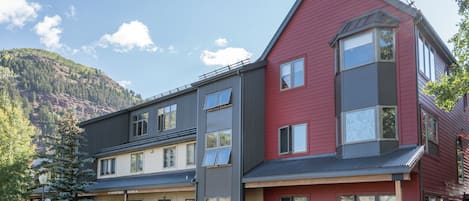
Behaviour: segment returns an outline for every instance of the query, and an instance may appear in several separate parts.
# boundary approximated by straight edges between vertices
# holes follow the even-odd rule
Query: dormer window
[[[381,28],[379,29],[373,29],[370,31],[353,35],[343,39],[340,42],[341,52],[340,50],[341,60],[341,70],[346,70],[376,62],[390,62],[394,61],[395,50],[394,39],[394,33],[393,29],[387,28]]]

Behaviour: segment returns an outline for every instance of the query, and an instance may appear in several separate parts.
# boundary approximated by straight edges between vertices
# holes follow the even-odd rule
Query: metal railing
[[[188,84],[183,86],[164,92],[163,92],[154,96],[150,97],[145,99],[144,102],[146,102],[160,98],[164,96],[165,96],[187,89],[192,87],[190,86],[192,85]]]
[[[214,70],[210,72],[203,74],[199,76],[199,80],[201,80],[209,78],[220,74],[226,72],[230,71],[230,70],[238,68],[250,63],[250,59],[248,58],[243,60],[242,60],[233,64],[228,65]]]

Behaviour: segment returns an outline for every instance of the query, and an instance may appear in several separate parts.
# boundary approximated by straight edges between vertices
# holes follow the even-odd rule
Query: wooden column
[[[402,201],[402,193],[401,182],[400,180],[396,180],[395,183],[395,189],[396,201]]]
[[[127,190],[124,190],[124,201],[127,201],[128,199],[128,194]]]

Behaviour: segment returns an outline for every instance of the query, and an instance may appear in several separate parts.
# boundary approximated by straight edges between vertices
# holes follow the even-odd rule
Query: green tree
[[[30,165],[34,156],[34,147],[32,144],[32,138],[35,133],[35,129],[23,112],[21,102],[17,97],[13,97],[9,94],[7,89],[0,89],[0,193],[1,197],[0,200],[21,200],[26,197],[29,190],[28,188],[34,186],[33,181],[34,182],[32,169]]]
[[[456,103],[465,95],[469,93],[469,0],[456,0],[459,6],[459,13],[461,17],[461,20],[458,25],[459,29],[457,33],[449,41],[454,44],[453,53],[458,63],[451,66],[450,75],[442,75],[439,82],[430,82],[425,86],[424,91],[426,94],[434,96],[437,106],[446,111],[451,111]]]
[[[83,135],[83,133],[77,125],[78,121],[69,111],[63,117],[56,135],[51,136],[51,142],[47,156],[49,162],[44,167],[49,171],[52,176],[50,184],[51,192],[55,192],[55,199],[59,200],[74,201],[80,200],[79,199],[78,195],[85,192],[85,188],[92,183],[91,181],[94,175],[95,175],[93,170],[88,168],[93,161],[93,159],[89,157],[87,153],[82,151],[85,145]]]

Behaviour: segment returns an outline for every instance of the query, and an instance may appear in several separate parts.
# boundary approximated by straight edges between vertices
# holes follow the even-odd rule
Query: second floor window
[[[206,141],[205,152],[202,164],[202,166],[209,166],[226,165],[230,163],[231,149],[232,132],[230,128],[229,130],[224,130],[216,132],[206,134]]]
[[[206,95],[205,100],[204,106],[204,110],[211,110],[220,109],[229,106],[232,102],[231,98],[232,94],[232,89],[230,88],[228,89],[227,89],[216,92]]]
[[[464,150],[461,137],[457,141],[457,166],[458,176],[458,180],[460,184],[463,184],[464,180]]]
[[[131,154],[131,163],[130,172],[132,173],[139,172],[143,171],[143,152],[139,152],[141,153],[137,153]]]
[[[424,40],[423,37],[419,36],[418,41],[418,62],[419,70],[423,75],[424,73],[425,77],[433,81],[437,80],[436,79],[436,77],[435,60],[434,51],[427,41]]]
[[[164,168],[168,168],[175,167],[176,159],[176,147],[171,147],[169,148],[165,148],[164,151],[164,162],[163,166]]]
[[[101,176],[106,175],[110,175],[115,173],[115,158],[111,158],[113,159],[104,159],[100,160],[100,174]]]
[[[282,154],[297,153],[306,152],[307,150],[307,125],[305,124],[300,124],[298,125],[294,125],[283,127],[279,129],[279,153]]]
[[[280,201],[308,201],[307,197],[303,196],[289,196],[287,197],[282,197],[281,196]]]
[[[187,144],[186,147],[186,164],[189,165],[195,165],[195,143],[191,143],[193,144]]]
[[[163,108],[158,109],[158,130],[161,131],[167,130],[171,129],[176,128],[176,120],[177,106],[176,104],[172,104],[174,105],[167,106]]]
[[[284,90],[301,86],[305,85],[304,84],[304,59],[302,58],[286,63],[282,64],[280,67],[280,90]]]
[[[422,109],[421,112],[421,124],[422,140],[422,144],[425,144],[426,151],[430,150],[428,145],[430,142],[434,144],[438,144],[438,121],[434,116]]]
[[[139,136],[147,134],[148,120],[148,112],[147,112],[136,115],[133,115],[132,118],[132,124],[133,136]]]

